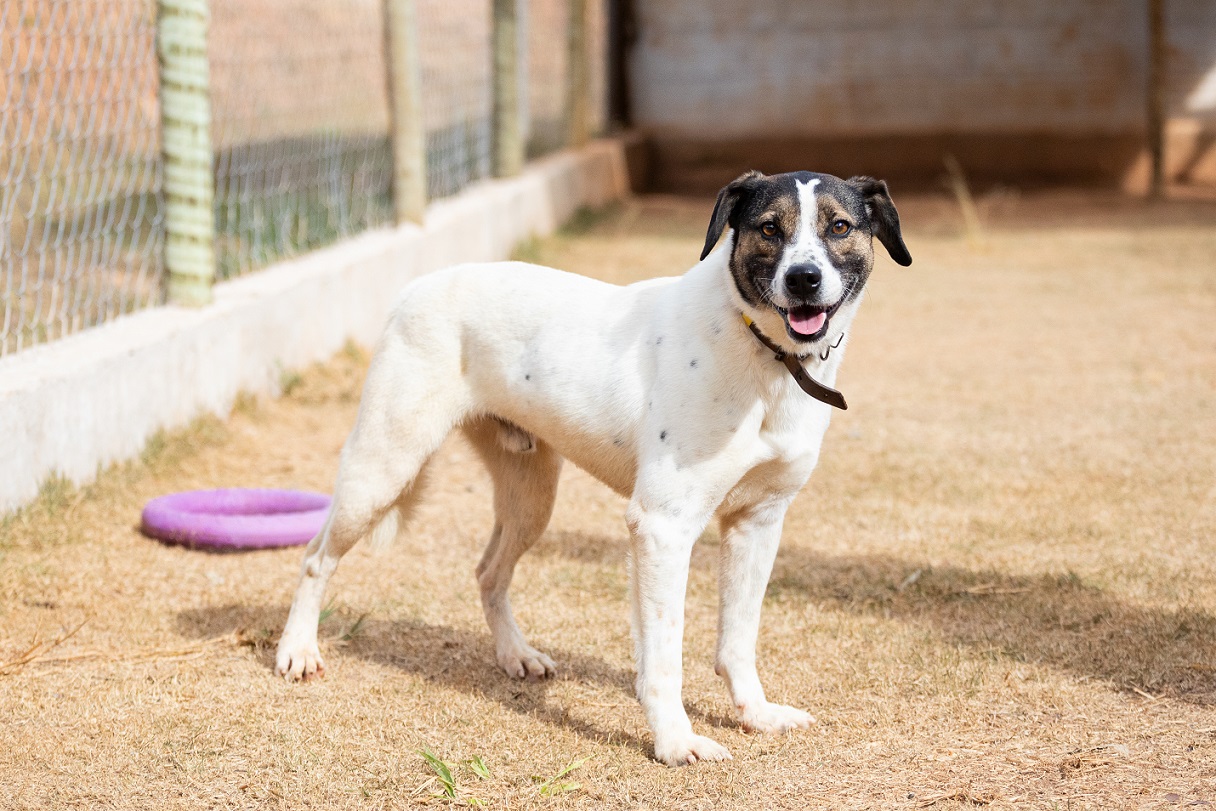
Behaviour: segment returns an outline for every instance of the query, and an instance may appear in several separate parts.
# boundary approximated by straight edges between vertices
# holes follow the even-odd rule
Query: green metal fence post
[[[210,302],[215,271],[212,150],[210,134],[209,71],[207,53],[208,8],[206,0],[158,0],[157,46],[160,65],[160,89],[166,232],[165,262],[168,273],[168,299],[174,303],[196,306]]]
[[[588,53],[586,32],[587,26],[587,0],[568,0],[567,61],[565,112],[568,145],[574,147],[584,146],[590,138]]]
[[[427,201],[426,152],[424,126],[422,117],[421,72],[417,34],[417,22],[414,0],[385,0],[391,119],[391,138],[393,161],[393,196],[396,222],[422,222]]]
[[[523,169],[525,146],[522,136],[519,106],[517,16],[517,0],[493,0],[493,26],[492,37],[493,59],[493,167],[495,176],[503,177],[516,175]]]

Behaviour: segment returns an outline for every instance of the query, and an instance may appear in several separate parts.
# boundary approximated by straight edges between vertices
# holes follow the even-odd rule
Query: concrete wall
[[[140,312],[52,343],[0,358],[0,515],[33,498],[46,477],[58,473],[79,484],[91,480],[102,467],[137,455],[156,430],[181,426],[202,413],[227,414],[239,392],[276,393],[283,371],[331,357],[350,338],[370,346],[376,341],[400,289],[419,274],[460,262],[505,259],[520,240],[551,232],[582,206],[600,206],[629,193],[624,142],[599,141],[577,152],[560,153],[530,165],[519,178],[479,183],[428,208],[425,225],[372,231],[345,242],[216,286],[214,304],[196,309],[166,306]]]
[[[679,180],[664,163],[675,162],[685,175],[744,156],[776,168],[806,167],[816,159],[855,166],[841,169],[910,176],[941,174],[941,154],[951,150],[974,172],[1023,175],[1041,164],[1042,179],[1116,179],[1134,162],[1143,144],[1148,47],[1147,0],[869,0],[851,4],[816,0],[755,0],[745,3],[704,0],[634,0],[639,36],[630,58],[634,124],[657,138],[659,185]],[[1208,0],[1168,0],[1172,102],[1174,114],[1212,115],[1216,98],[1187,107],[1186,95],[1216,64],[1216,4]]]

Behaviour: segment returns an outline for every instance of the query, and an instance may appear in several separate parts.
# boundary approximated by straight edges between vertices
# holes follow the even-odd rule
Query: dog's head
[[[740,295],[751,306],[776,310],[783,317],[789,337],[799,342],[813,342],[826,336],[830,320],[839,308],[860,296],[874,262],[872,238],[876,237],[896,263],[906,266],[913,262],[902,239],[897,212],[884,181],[859,176],[845,180],[829,175],[801,172],[768,176],[752,171],[741,176],[720,191],[711,219],[701,259],[709,255],[727,224],[735,231],[729,266]]]

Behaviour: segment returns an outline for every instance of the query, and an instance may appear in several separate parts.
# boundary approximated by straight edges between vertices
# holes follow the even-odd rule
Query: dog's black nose
[[[818,267],[810,264],[799,264],[791,267],[786,276],[786,286],[791,296],[804,299],[811,298],[817,294],[822,281],[822,273]]]

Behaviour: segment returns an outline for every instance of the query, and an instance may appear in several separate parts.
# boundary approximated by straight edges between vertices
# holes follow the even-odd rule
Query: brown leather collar
[[[803,391],[815,399],[841,410],[847,410],[847,403],[840,392],[817,382],[808,374],[802,365],[802,360],[799,356],[788,353],[767,338],[746,314],[741,314],[744,321],[750,330],[763,345],[774,353],[775,359],[783,364]],[[831,349],[839,345],[839,339],[836,344],[820,357],[825,361]]]

